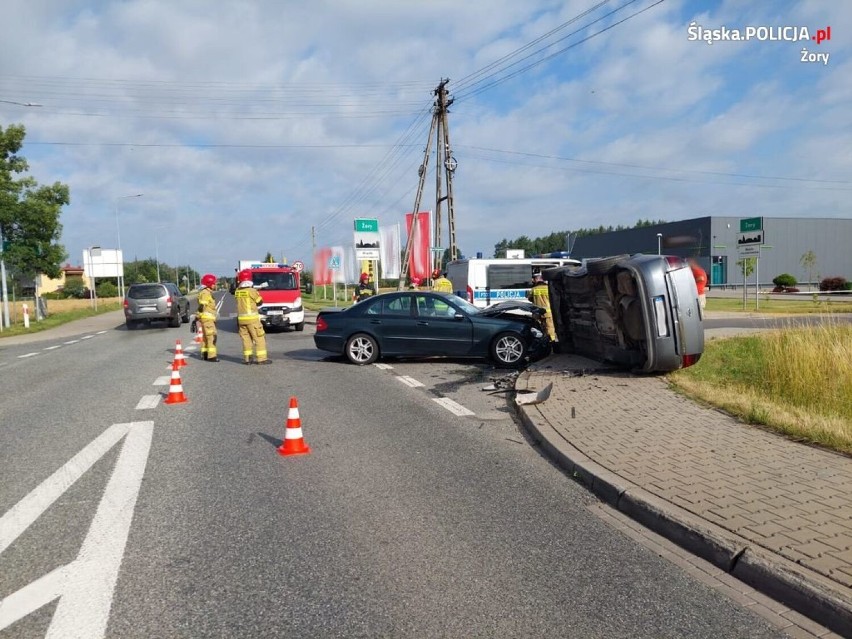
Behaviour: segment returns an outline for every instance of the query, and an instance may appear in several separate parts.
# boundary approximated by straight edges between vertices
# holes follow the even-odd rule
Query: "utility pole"
[[[399,290],[403,290],[408,276],[410,256],[416,241],[418,229],[418,217],[432,145],[433,134],[435,135],[436,153],[436,189],[435,224],[433,240],[436,246],[440,246],[443,233],[441,203],[447,201],[447,221],[449,237],[449,255],[451,260],[457,259],[458,255],[455,234],[454,205],[452,179],[458,164],[451,152],[447,114],[453,100],[448,97],[446,86],[449,80],[443,78],[433,93],[436,97],[433,109],[433,115],[423,161],[418,170],[419,180],[412,215],[412,224],[410,229],[401,267]],[[430,246],[430,271],[441,266],[442,254],[436,253],[433,257]],[[446,196],[442,195],[444,180],[448,191]]]

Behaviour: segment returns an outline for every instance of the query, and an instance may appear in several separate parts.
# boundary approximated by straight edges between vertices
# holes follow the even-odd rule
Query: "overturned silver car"
[[[699,361],[704,348],[703,316],[692,271],[685,260],[679,257],[638,254],[589,259],[580,267],[561,267],[542,271],[549,286],[551,306],[560,352],[574,353],[605,362],[613,363],[641,373],[666,372],[690,366]]]

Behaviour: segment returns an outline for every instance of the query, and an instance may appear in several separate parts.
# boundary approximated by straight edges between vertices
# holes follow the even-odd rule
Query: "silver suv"
[[[174,328],[179,327],[181,323],[189,323],[189,302],[174,283],[144,283],[131,285],[128,290],[124,302],[124,311],[127,329],[132,329],[137,325],[144,322],[149,324],[153,321],[158,320],[167,321],[169,326]]]
[[[667,372],[694,365],[700,358],[704,349],[703,316],[692,271],[682,257],[635,254],[585,260],[581,267],[562,267],[543,271],[544,279],[549,282],[550,301],[561,352],[574,352],[601,361],[614,363],[641,373]]]

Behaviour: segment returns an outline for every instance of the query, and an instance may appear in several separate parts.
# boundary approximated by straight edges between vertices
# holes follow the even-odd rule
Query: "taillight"
[[[675,269],[685,268],[687,265],[686,261],[682,258],[677,256],[666,255],[668,256],[664,256],[668,266],[668,271],[677,270]]]
[[[473,289],[472,288],[468,286],[466,289],[467,299],[468,302],[473,303],[474,301]]]
[[[328,326],[326,322],[322,317],[318,317],[316,323],[316,332],[320,332],[325,330],[329,327]]]
[[[697,363],[701,359],[701,354],[684,355],[682,358],[682,364],[683,368],[691,366]]]
[[[126,310],[129,306],[129,302],[127,298],[125,298],[123,302],[123,306]]]
[[[170,308],[172,304],[172,299],[169,295],[166,300],[167,307]]]

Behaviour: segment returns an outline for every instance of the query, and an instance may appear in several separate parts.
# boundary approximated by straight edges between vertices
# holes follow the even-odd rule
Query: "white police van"
[[[480,308],[486,308],[492,305],[509,300],[527,299],[531,289],[533,275],[546,269],[562,266],[581,265],[581,261],[567,257],[566,253],[561,252],[533,258],[467,258],[448,262],[446,269],[447,277],[452,283],[455,294]]]

